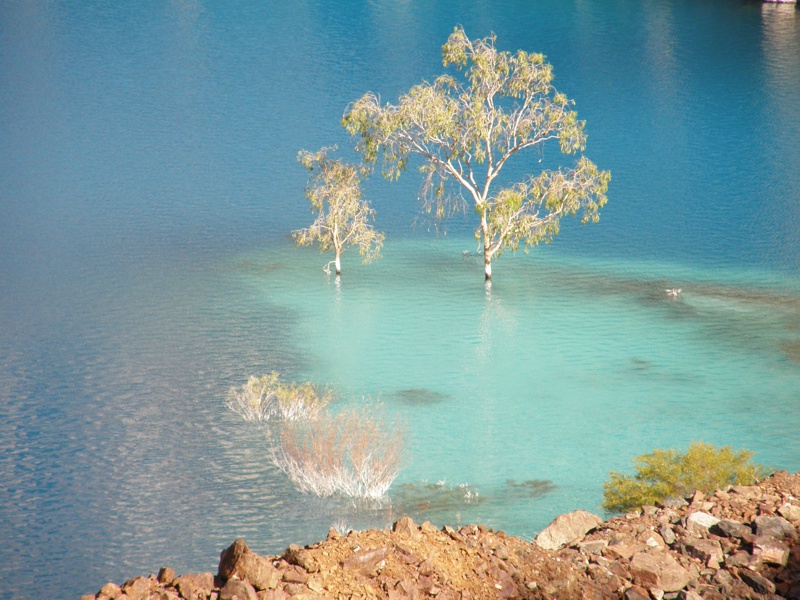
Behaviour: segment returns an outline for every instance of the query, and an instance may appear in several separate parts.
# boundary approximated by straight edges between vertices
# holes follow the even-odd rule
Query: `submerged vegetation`
[[[227,407],[248,421],[264,424],[276,423],[276,429],[267,429],[271,459],[274,465],[284,472],[299,491],[323,497],[338,496],[355,499],[379,501],[384,497],[399,473],[404,449],[405,427],[390,422],[376,408],[353,410],[333,416],[324,410],[334,396],[332,390],[310,383],[282,382],[277,372],[259,378],[252,377],[240,388],[231,388],[225,402]]]
[[[450,395],[424,388],[406,388],[398,391],[391,395],[393,398],[402,403],[410,405],[424,406],[438,404],[450,399]]]
[[[762,466],[751,462],[752,452],[745,450],[736,451],[727,446],[718,449],[707,443],[693,442],[685,453],[680,453],[673,449],[666,450],[656,449],[652,453],[634,457],[636,475],[632,477],[611,471],[609,481],[604,484],[603,507],[610,511],[623,511],[645,505],[652,505],[674,497],[686,497],[697,491],[709,493],[733,484],[752,485],[767,476],[767,470]]]
[[[461,523],[462,511],[469,510],[473,512],[479,506],[486,516],[493,514],[495,510],[511,502],[527,502],[543,497],[554,490],[555,486],[552,481],[531,479],[520,482],[508,478],[504,483],[478,486],[467,483],[450,483],[445,480],[435,482],[419,481],[396,485],[392,493],[392,511],[394,515],[410,516],[421,521],[429,520],[440,523]]]
[[[259,378],[251,376],[241,388],[230,388],[225,403],[228,408],[248,421],[264,422],[271,421],[294,421],[304,419],[317,419],[322,409],[332,400],[332,394],[329,389],[316,386],[309,382],[298,384],[293,382],[287,383],[282,382],[278,373],[274,372]]]
[[[397,502],[405,513],[416,515],[450,511],[455,510],[467,504],[472,505],[480,505],[485,500],[476,487],[467,483],[455,484],[449,484],[444,480],[436,482],[422,481],[399,485],[397,491],[394,495]]]
[[[556,487],[551,480],[529,480],[518,482],[513,479],[507,479],[506,484],[511,494],[529,498],[536,498],[544,495],[552,491]]]
[[[380,501],[386,494],[399,473],[405,438],[404,428],[395,424],[387,424],[386,419],[371,411],[354,410],[314,421],[288,423],[279,434],[277,443],[272,450],[273,463],[286,474],[299,491],[323,497],[338,495],[350,498]]]

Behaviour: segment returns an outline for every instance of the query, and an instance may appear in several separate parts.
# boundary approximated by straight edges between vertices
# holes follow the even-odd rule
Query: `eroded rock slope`
[[[392,530],[371,530],[340,535],[332,530],[327,540],[304,548],[292,545],[280,556],[263,557],[252,552],[241,539],[222,552],[218,572],[178,576],[166,567],[156,576],[134,578],[121,586],[109,583],[95,595],[86,595],[81,600],[266,600],[336,598],[434,598],[438,600],[470,598],[557,598],[651,600],[674,599],[697,600],[800,598],[800,475],[780,471],[756,486],[735,486],[707,497],[701,493],[605,521],[582,510],[559,517],[532,543],[475,525],[438,529],[428,522],[418,526],[406,517],[396,522]]]

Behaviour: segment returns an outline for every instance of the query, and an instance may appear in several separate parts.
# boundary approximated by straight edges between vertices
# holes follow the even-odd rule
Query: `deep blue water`
[[[800,470],[800,10],[739,0],[468,2],[327,2],[215,4],[195,0],[111,5],[99,2],[11,1],[0,4],[0,598],[75,597],[169,564],[179,572],[215,570],[219,551],[240,536],[262,554],[321,539],[330,526],[384,526],[402,512],[443,525],[479,521],[530,538],[559,513],[580,507],[597,512],[609,470],[628,470],[630,456],[699,439],[752,449],[757,460],[775,468]],[[370,89],[390,102],[413,84],[442,73],[440,46],[457,23],[473,38],[496,32],[498,48],[544,52],[554,66],[557,87],[572,97],[589,133],[586,155],[613,174],[608,203],[595,226],[565,223],[555,243],[497,261],[491,295],[483,289],[481,264],[460,251],[474,248],[470,218],[455,218],[439,238],[415,222],[419,179],[413,168],[393,185],[374,177],[365,188],[387,237],[383,261],[364,268],[347,252],[341,287],[325,277],[317,251],[294,248],[287,233],[308,223],[304,170],[294,161],[298,150],[336,144],[346,153],[353,143],[338,124],[346,105]],[[408,425],[407,463],[392,491],[392,507],[372,512],[300,495],[269,462],[264,433],[223,408],[227,388],[272,370],[337,386],[341,394],[333,410],[374,397]],[[553,490],[538,496],[512,484],[534,479],[552,481]],[[460,483],[479,493],[480,502],[449,503]],[[665,298],[665,287],[682,287],[680,301]],[[426,510],[417,500],[431,497],[440,505]]]

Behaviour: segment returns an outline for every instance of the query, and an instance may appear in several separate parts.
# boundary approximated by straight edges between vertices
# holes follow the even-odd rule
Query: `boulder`
[[[407,517],[403,517],[394,523],[393,528],[394,533],[408,538],[414,540],[419,540],[422,536],[419,529],[411,518]]]
[[[676,537],[674,531],[670,526],[665,524],[661,527],[659,531],[662,538],[667,545],[671,545],[675,543]]]
[[[238,538],[232,545],[221,553],[218,573],[221,580],[226,581],[234,577],[248,582],[256,588],[261,590],[274,589],[279,584],[281,578],[280,574],[270,561],[249,550],[244,540]]]
[[[294,544],[290,544],[289,546],[282,556],[282,557],[287,563],[298,566],[310,573],[315,573],[320,571],[319,566],[312,556],[310,552],[301,546]]]
[[[602,523],[601,518],[586,511],[580,510],[559,516],[533,540],[539,547],[550,550],[556,550],[579,541],[590,531]]]
[[[751,554],[744,550],[740,550],[732,554],[725,559],[725,565],[728,567],[748,567],[757,561]]]
[[[648,592],[643,588],[639,586],[635,585],[626,590],[624,596],[624,600],[650,600],[650,596]]]
[[[373,570],[385,559],[389,552],[388,547],[382,547],[377,549],[360,552],[353,555],[344,560],[343,565],[345,569],[357,570],[363,573],[369,572]]]
[[[795,531],[793,526],[787,520],[782,517],[776,516],[761,515],[754,520],[755,525],[756,535],[761,536],[768,536],[776,538],[780,538]]]
[[[742,569],[739,574],[740,578],[751,588],[756,592],[760,594],[773,594],[776,589],[774,583],[757,573],[746,569]]]
[[[753,543],[753,554],[760,562],[782,566],[786,566],[789,559],[790,549],[785,545],[779,541],[769,536],[758,536]]]
[[[720,569],[715,573],[713,577],[713,581],[721,586],[729,587],[732,583],[733,577],[729,571],[725,569]]]
[[[666,545],[665,541],[662,536],[658,533],[652,530],[644,530],[636,539],[641,542],[650,547],[659,548],[664,548]]]
[[[113,598],[122,593],[120,587],[113,583],[108,583],[102,587],[97,595],[104,595]]]
[[[127,581],[122,587],[122,592],[131,600],[148,600],[153,592],[158,586],[158,581],[153,577],[145,577],[141,576]]]
[[[304,570],[300,569],[295,566],[295,567],[287,569],[282,576],[282,581],[288,583],[304,584],[308,581],[310,576]]]
[[[788,503],[784,503],[778,510],[778,513],[784,518],[788,521],[794,523],[800,522],[800,505]]]
[[[750,486],[734,485],[730,491],[735,494],[739,495],[748,500],[757,499],[761,494],[761,489],[757,486]]]
[[[323,585],[321,580],[316,577],[312,577],[307,581],[306,585],[311,591],[316,593],[323,594],[325,591],[324,585]]]
[[[700,537],[707,535],[709,529],[720,522],[720,519],[710,514],[701,511],[690,513],[686,520],[686,530],[691,534]]]
[[[214,588],[214,578],[212,573],[207,572],[205,573],[183,575],[174,579],[172,584],[180,593],[181,597],[187,600],[206,600],[210,597],[211,593]]]
[[[712,527],[712,532],[719,534],[726,537],[741,539],[746,536],[753,533],[752,532],[751,528],[739,522],[730,520],[722,520]]]
[[[420,531],[425,534],[432,535],[436,534],[440,531],[429,521],[424,521],[420,526]]]
[[[609,544],[604,553],[605,557],[629,559],[635,554],[643,551],[647,549],[647,545],[633,541],[620,541]]]
[[[248,582],[237,579],[230,579],[222,589],[220,590],[218,600],[258,600],[258,597],[254,588]]]
[[[175,579],[176,575],[174,570],[168,567],[162,567],[159,571],[157,578],[159,583],[167,585],[171,585]]]
[[[687,538],[685,542],[685,553],[702,561],[707,564],[713,563],[718,566],[724,559],[723,551],[719,542],[715,540]]]
[[[641,552],[633,556],[630,565],[630,571],[635,583],[645,588],[657,588],[666,592],[676,592],[684,588],[691,578],[690,573],[685,569],[673,558],[668,553]]]
[[[608,541],[601,538],[600,540],[584,541],[578,543],[578,548],[581,554],[588,556],[591,555],[601,555],[604,550],[608,545]]]
[[[306,585],[297,583],[286,583],[283,587],[283,589],[288,596],[292,598],[296,598],[310,592]]]
[[[688,502],[684,499],[680,497],[675,497],[669,498],[657,503],[657,505],[663,508],[672,509],[678,509],[688,505]]]

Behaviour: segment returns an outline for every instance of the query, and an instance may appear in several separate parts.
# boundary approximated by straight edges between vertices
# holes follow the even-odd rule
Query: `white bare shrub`
[[[294,382],[286,383],[282,382],[278,373],[274,372],[259,378],[251,376],[241,388],[230,388],[225,403],[228,408],[248,421],[264,422],[273,421],[292,421],[304,419],[316,419],[325,405],[330,402],[332,395],[328,389],[319,387],[309,382],[298,384]]]
[[[289,422],[301,420],[315,420],[319,417],[322,410],[331,400],[333,395],[329,388],[321,387],[308,382],[299,384],[292,382],[288,384],[278,384],[276,391],[278,420]]]
[[[275,465],[287,475],[300,492],[324,497],[338,495],[355,499],[382,500],[399,473],[404,443],[404,427],[389,424],[373,411],[353,411],[314,421],[297,421],[289,423],[284,427],[272,451],[272,458]]]

